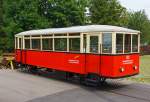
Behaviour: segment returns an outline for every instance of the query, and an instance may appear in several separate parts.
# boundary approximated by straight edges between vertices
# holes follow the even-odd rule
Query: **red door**
[[[90,73],[99,74],[100,70],[100,46],[99,45],[100,39],[99,35],[100,36],[99,34],[91,34],[87,35],[87,50],[88,54],[86,54],[86,68],[88,73]]]

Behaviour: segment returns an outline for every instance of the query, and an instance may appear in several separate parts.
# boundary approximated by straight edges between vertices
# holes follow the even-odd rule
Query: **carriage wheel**
[[[97,84],[102,85],[104,85],[106,82],[106,78],[102,77],[99,77],[99,83]]]

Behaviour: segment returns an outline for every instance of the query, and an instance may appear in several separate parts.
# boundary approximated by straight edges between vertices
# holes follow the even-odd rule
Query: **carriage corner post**
[[[135,75],[139,73],[139,58],[140,36],[140,31],[125,28],[116,26],[106,25],[89,25],[85,26],[76,26],[64,28],[51,28],[40,30],[32,30],[19,33],[15,35],[15,62],[19,63],[19,64],[28,66],[29,67],[33,66],[36,67],[46,68],[50,70],[56,70],[65,72],[70,73],[74,75],[85,76],[84,78],[89,79],[97,79],[99,80],[107,78],[120,78]]]

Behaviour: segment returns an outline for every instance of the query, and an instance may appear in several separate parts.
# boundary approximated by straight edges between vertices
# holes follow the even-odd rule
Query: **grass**
[[[150,55],[143,55],[145,56],[141,56],[140,59],[140,74],[137,76],[135,76],[127,79],[132,80],[137,82],[150,83]]]

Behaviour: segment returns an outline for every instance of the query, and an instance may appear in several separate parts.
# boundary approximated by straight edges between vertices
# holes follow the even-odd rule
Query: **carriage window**
[[[55,38],[55,50],[58,51],[67,51],[67,38]]]
[[[86,34],[84,34],[83,37],[83,52],[86,53],[87,40]]]
[[[127,53],[131,52],[131,35],[129,34],[125,34],[125,51],[123,52]]]
[[[69,36],[80,36],[80,33],[70,33]]]
[[[42,42],[43,50],[52,50],[53,48],[53,39],[51,38],[49,39],[42,39]]]
[[[19,49],[22,49],[22,40],[23,39],[19,38]]]
[[[54,36],[67,36],[67,34],[54,34]]]
[[[42,37],[52,37],[54,35],[50,34],[46,34],[48,35],[42,35]]]
[[[80,51],[80,38],[69,38],[69,51]]]
[[[93,53],[98,53],[98,36],[90,36],[90,52]]]
[[[16,42],[15,46],[16,44],[16,49],[18,49],[18,38],[16,36],[15,40]]]
[[[132,35],[132,52],[138,52],[138,35]]]
[[[32,39],[32,49],[38,49],[39,51],[40,47],[40,39]]]
[[[116,34],[116,53],[123,53],[123,34]]]
[[[30,49],[30,39],[25,39],[25,49]]]
[[[112,53],[112,34],[110,33],[103,33],[102,38],[102,52],[105,53]]]

